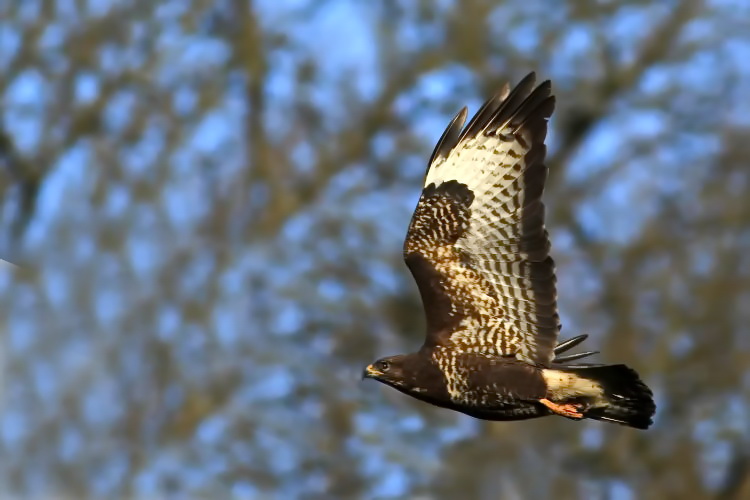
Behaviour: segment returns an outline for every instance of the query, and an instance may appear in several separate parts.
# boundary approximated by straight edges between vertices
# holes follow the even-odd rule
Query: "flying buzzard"
[[[377,380],[418,399],[486,420],[520,420],[556,414],[577,420],[591,418],[643,429],[650,427],[655,408],[651,392],[634,371],[625,365],[567,364],[595,352],[558,356],[586,339],[582,335],[556,346],[560,325],[556,302],[555,270],[544,220],[544,207],[541,198],[547,173],[545,137],[555,101],[549,80],[534,88],[535,76],[532,72],[511,91],[508,86],[485,103],[464,129],[468,109],[464,108],[454,117],[439,140],[430,159],[423,190],[404,242],[404,258],[418,285],[426,314],[427,330],[425,342],[416,353],[383,358],[366,367],[363,376]]]

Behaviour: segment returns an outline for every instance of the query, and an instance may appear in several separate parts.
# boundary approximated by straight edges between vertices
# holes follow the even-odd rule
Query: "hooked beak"
[[[362,380],[366,379],[367,378],[376,378],[381,375],[383,373],[374,368],[372,364],[367,366],[364,370],[362,374]]]

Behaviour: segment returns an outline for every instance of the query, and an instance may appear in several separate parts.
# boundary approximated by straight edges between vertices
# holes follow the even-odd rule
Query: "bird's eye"
[[[390,363],[387,361],[380,361],[378,364],[378,369],[382,372],[387,372],[390,367]]]

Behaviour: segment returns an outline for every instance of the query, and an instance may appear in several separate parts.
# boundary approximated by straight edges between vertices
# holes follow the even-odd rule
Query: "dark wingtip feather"
[[[465,107],[456,114],[437,143],[428,162],[428,169],[440,157],[447,157],[458,144],[467,139],[475,137],[492,127],[498,127],[507,122],[516,120],[513,126],[520,127],[531,117],[540,115],[545,119],[550,117],[554,109],[555,100],[551,93],[551,83],[548,79],[535,88],[536,74],[530,71],[512,90],[508,83],[504,84],[500,91],[485,102],[464,128],[463,125],[469,112]]]
[[[459,137],[468,113],[467,107],[463,107],[453,118],[441,136],[433,151],[428,163],[428,169],[438,157],[447,157],[450,151],[457,145]]]
[[[504,103],[508,99],[502,96],[502,93],[498,93],[485,102],[470,121],[469,123],[460,135],[458,141],[459,143],[468,138],[474,137],[480,133],[490,121],[492,117]]]
[[[488,135],[508,123],[517,131],[526,124],[532,122],[536,123],[540,117],[544,125],[542,127],[533,125],[529,131],[531,140],[541,137],[541,143],[546,129],[546,121],[554,111],[555,99],[551,94],[551,80],[546,80],[535,88],[536,74],[531,72],[509,92],[505,88],[486,102],[469,123],[459,137],[458,143],[484,133]]]
[[[460,142],[468,138],[475,137],[484,131],[494,122],[499,122],[504,116],[507,120],[507,115],[514,112],[532,92],[536,77],[535,73],[531,72],[525,77],[509,92],[505,86],[500,92],[496,94],[485,103],[475,115],[464,130],[459,139]]]

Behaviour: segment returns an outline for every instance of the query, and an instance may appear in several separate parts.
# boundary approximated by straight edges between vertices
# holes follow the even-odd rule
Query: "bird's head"
[[[445,380],[442,372],[435,364],[430,356],[418,351],[417,353],[397,355],[382,358],[367,366],[364,370],[362,378],[371,378],[419,399],[430,401],[438,396],[448,396],[443,394],[445,390]]]
[[[406,381],[405,365],[407,357],[406,355],[396,355],[382,358],[367,366],[363,373],[362,378],[371,378],[392,386],[402,386]]]

